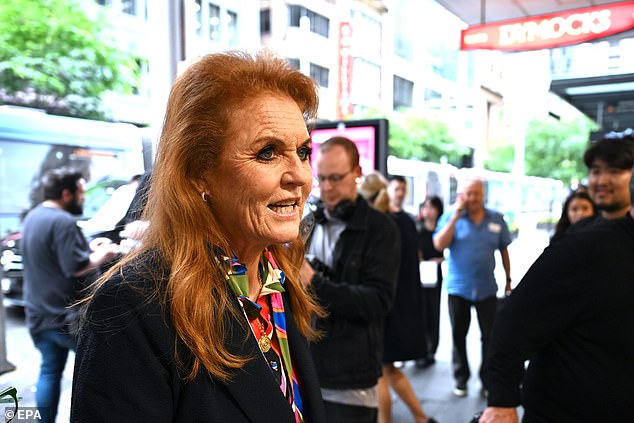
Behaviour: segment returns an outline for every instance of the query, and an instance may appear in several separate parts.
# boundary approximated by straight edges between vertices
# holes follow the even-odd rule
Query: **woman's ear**
[[[200,179],[196,179],[192,180],[192,184],[198,193],[201,194],[204,192],[207,192],[206,182],[201,178]]]

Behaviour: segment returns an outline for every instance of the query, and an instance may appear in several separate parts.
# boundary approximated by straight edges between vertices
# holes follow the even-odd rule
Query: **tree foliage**
[[[393,116],[390,120],[390,133],[389,150],[392,155],[406,159],[414,159],[432,162],[441,162],[445,157],[447,162],[456,165],[461,165],[463,155],[469,154],[469,149],[457,143],[450,133],[449,126],[442,121],[416,115],[410,112],[401,112]]]
[[[586,176],[587,170],[583,162],[583,154],[588,145],[589,135],[593,124],[587,119],[582,117],[571,121],[564,122],[549,118],[542,120],[534,120],[529,123],[525,138],[525,171],[527,175],[553,178],[561,180],[566,184],[570,185],[573,180],[581,180]],[[508,171],[512,168],[514,153],[513,146],[503,146],[491,152],[486,165],[490,170]]]
[[[136,64],[131,56],[118,50],[113,40],[106,35],[107,23],[101,18],[89,19],[78,0],[13,0],[0,2],[0,102],[44,109],[51,113],[83,117],[104,118],[100,108],[102,95],[108,91],[130,92],[138,77]]]

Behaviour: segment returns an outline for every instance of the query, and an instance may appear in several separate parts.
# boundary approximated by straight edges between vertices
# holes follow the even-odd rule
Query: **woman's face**
[[[568,218],[572,224],[573,224],[582,219],[593,215],[593,210],[592,205],[587,199],[579,198],[573,198],[568,207]]]
[[[257,97],[235,111],[230,123],[229,138],[226,142],[217,169],[211,171],[205,186],[210,195],[210,205],[234,251],[240,258],[245,259],[251,254],[258,254],[268,245],[293,241],[297,236],[302,210],[311,188],[312,178],[310,163],[311,143],[302,113],[296,103],[291,98],[271,95]]]
[[[423,219],[428,219],[436,221],[438,218],[438,211],[434,206],[433,207],[429,201],[426,201],[423,205],[421,209],[421,215]]]

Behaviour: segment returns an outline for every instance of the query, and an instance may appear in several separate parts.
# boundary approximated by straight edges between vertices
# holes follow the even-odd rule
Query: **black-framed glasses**
[[[319,184],[323,184],[325,181],[329,181],[332,184],[336,184],[338,183],[345,178],[348,174],[352,173],[353,169],[349,170],[349,171],[342,174],[319,175],[317,175],[317,180]]]

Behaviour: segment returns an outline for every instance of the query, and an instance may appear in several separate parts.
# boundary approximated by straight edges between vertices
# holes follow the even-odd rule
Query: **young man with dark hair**
[[[634,143],[631,137],[608,138],[591,145],[584,155],[584,161],[589,170],[589,193],[601,211],[600,217],[586,219],[572,226],[566,236],[549,246],[530,268],[499,314],[492,334],[489,361],[490,392],[488,406],[479,423],[517,423],[516,407],[521,404],[524,409],[523,422],[562,422],[595,421],[618,422],[631,420],[631,384],[634,379],[634,332],[630,329],[634,324],[634,265],[631,255],[634,250],[634,209],[631,205],[630,181],[634,164]],[[531,361],[524,376],[524,360]]]
[[[26,322],[36,348],[40,351],[42,359],[35,397],[44,421],[55,421],[60,393],[60,383],[69,350],[74,350],[76,345],[75,336],[68,330],[76,318],[76,310],[69,308],[78,298],[81,287],[78,278],[86,275],[99,265],[115,257],[116,249],[114,245],[101,245],[92,253],[73,215],[82,215],[84,199],[84,180],[82,174],[69,168],[51,170],[42,179],[42,190],[45,200],[29,212],[25,218],[21,245],[24,268],[24,293]]]
[[[588,176],[588,193],[600,211],[597,215],[586,219],[572,226],[568,233],[572,233],[603,221],[623,217],[629,212],[631,205],[630,184],[632,177],[632,170],[634,166],[634,141],[630,139],[614,139],[606,138],[591,145],[584,154],[584,162],[589,171]]]

